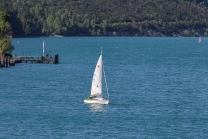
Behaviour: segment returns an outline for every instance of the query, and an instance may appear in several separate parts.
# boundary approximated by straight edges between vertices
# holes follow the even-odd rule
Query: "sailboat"
[[[84,100],[85,103],[94,104],[108,104],[109,102],[109,97],[107,84],[105,75],[103,63],[102,58],[102,51],[101,49],[101,54],[99,58],[95,68],[93,77],[92,82],[91,90],[90,95],[88,98]],[[102,74],[104,73],[106,87],[106,91],[108,96],[108,99],[107,100],[103,98],[102,97]]]
[[[198,42],[199,43],[201,43],[202,40],[201,37],[199,37]]]

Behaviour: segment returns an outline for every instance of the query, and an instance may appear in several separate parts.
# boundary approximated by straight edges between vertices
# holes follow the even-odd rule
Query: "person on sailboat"
[[[92,100],[93,98],[93,96],[89,96],[88,99],[88,100]]]

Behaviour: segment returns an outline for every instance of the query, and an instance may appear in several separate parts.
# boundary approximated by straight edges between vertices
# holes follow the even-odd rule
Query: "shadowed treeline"
[[[13,34],[15,37],[22,36],[38,36],[55,34],[67,36],[164,36],[208,36],[208,9],[206,0],[61,0],[57,1],[51,0],[38,0],[34,1],[28,0],[0,0],[0,9],[7,12],[12,15],[11,21],[12,19]]]

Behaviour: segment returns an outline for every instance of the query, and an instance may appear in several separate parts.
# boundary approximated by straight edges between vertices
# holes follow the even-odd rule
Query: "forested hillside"
[[[12,15],[11,19],[13,30],[13,36],[17,37],[30,36],[38,36],[55,34],[67,36],[107,36],[111,35],[118,36],[177,36],[208,36],[208,15],[207,0],[34,0],[0,0],[0,11],[5,11]]]

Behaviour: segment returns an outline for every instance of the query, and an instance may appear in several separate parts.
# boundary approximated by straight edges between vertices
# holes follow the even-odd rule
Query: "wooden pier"
[[[13,66],[17,63],[23,63],[38,64],[58,64],[58,54],[54,55],[54,57],[42,57],[44,56],[40,57],[26,56],[15,56],[11,58],[12,57],[5,57],[4,61],[4,65],[1,65],[0,68],[1,66],[4,67],[8,67]]]

